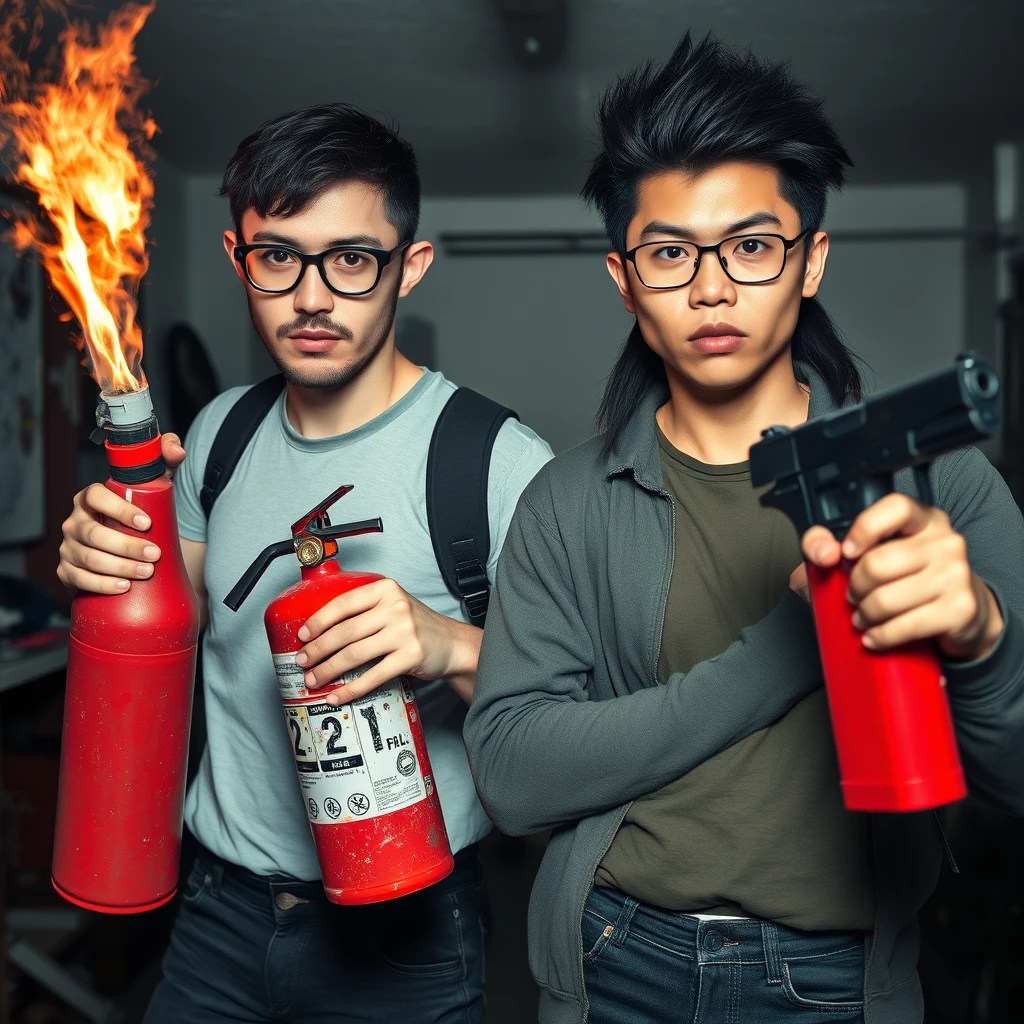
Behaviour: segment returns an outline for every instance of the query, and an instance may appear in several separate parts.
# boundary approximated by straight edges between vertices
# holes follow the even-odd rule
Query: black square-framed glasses
[[[728,237],[714,245],[702,246],[683,240],[660,240],[641,244],[624,253],[625,258],[633,263],[638,277],[646,288],[658,290],[684,287],[692,282],[698,273],[703,256],[707,253],[714,253],[727,276],[737,284],[761,284],[776,280],[783,272],[789,251],[807,234],[806,230],[790,240],[773,233],[742,234]]]
[[[243,269],[246,280],[256,290],[270,294],[284,294],[294,289],[302,279],[309,264],[316,266],[322,281],[335,294],[351,297],[368,294],[376,288],[386,267],[412,243],[407,242],[388,250],[359,245],[336,246],[315,254],[304,253],[289,245],[270,242],[234,246],[233,255]]]

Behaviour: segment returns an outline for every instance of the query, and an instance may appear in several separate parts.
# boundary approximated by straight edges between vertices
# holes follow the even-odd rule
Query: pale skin
[[[224,249],[247,292],[253,322],[271,355],[288,376],[286,410],[291,425],[306,438],[322,438],[351,431],[385,411],[412,388],[423,372],[394,348],[394,322],[376,353],[373,329],[385,315],[389,295],[406,296],[425,274],[434,256],[430,242],[415,242],[385,268],[377,288],[363,297],[339,296],[326,287],[314,266],[309,266],[295,290],[277,296],[252,289],[233,255],[235,231],[224,232]],[[472,696],[482,630],[439,614],[403,590],[394,580],[384,579],[335,598],[313,615],[298,632],[304,644],[296,659],[306,667],[305,684],[315,690],[334,683],[344,673],[377,657],[383,659],[353,682],[330,690],[325,700],[335,706],[357,698],[402,674],[425,680],[442,678],[468,703]],[[161,556],[158,546],[106,526],[103,517],[142,532],[151,526],[146,515],[97,482],[76,495],[72,513],[64,523],[58,577],[71,589],[104,594],[124,593],[134,580],[149,578]],[[358,182],[335,184],[300,212],[287,217],[260,216],[251,208],[242,216],[241,231],[245,242],[276,241],[308,253],[318,253],[341,241],[392,250],[400,243],[395,227],[386,220],[381,193]],[[208,598],[204,582],[205,544],[180,538],[186,569],[199,602],[204,626],[208,618]],[[168,433],[161,437],[162,452],[170,476],[187,456],[178,437]],[[337,341],[326,351],[311,353],[303,349],[303,331],[310,326]],[[363,360],[367,360],[357,374],[338,386],[323,386]]]
[[[765,426],[797,426],[807,420],[809,392],[794,376],[790,345],[802,298],[815,296],[821,284],[828,255],[828,235],[818,231],[791,249],[782,276],[766,284],[735,284],[712,253],[704,255],[696,278],[686,287],[660,291],[643,286],[632,263],[614,252],[607,255],[607,266],[628,311],[637,317],[646,342],[664,362],[671,397],[656,415],[660,427],[673,446],[707,464],[744,463]],[[823,568],[837,566],[843,556],[852,562],[849,591],[852,618],[868,649],[884,650],[915,640],[934,640],[946,658],[968,661],[982,658],[992,651],[1004,625],[994,594],[969,566],[966,545],[943,511],[894,492],[873,505],[855,520],[842,546],[824,526],[806,531],[800,543],[805,559]],[[627,229],[626,249],[651,241],[683,240],[709,246],[733,235],[761,231],[794,239],[801,231],[799,212],[780,194],[778,171],[770,166],[727,161],[698,174],[670,170],[642,180],[638,189],[638,208]],[[725,322],[744,335],[738,350],[726,353],[701,353],[688,338],[704,324]],[[806,565],[802,562],[791,575],[790,588],[807,597]]]

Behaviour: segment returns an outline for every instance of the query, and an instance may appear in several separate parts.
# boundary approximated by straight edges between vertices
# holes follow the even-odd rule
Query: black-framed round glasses
[[[734,283],[747,284],[767,283],[778,278],[784,270],[788,253],[807,233],[802,232],[791,240],[777,234],[747,234],[731,236],[714,245],[704,246],[681,240],[662,240],[642,244],[626,252],[624,257],[633,263],[640,282],[650,289],[668,289],[684,287],[696,278],[704,253],[715,253],[724,272]]]
[[[234,257],[242,267],[247,281],[255,289],[265,293],[282,294],[294,289],[300,282],[310,264],[315,265],[324,284],[337,295],[354,296],[367,294],[376,288],[386,267],[412,243],[407,242],[391,250],[354,245],[334,247],[316,254],[307,254],[289,246],[277,243],[260,243],[236,246],[233,251]]]

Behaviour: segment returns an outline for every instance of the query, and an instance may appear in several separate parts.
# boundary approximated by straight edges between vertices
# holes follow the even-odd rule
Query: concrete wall
[[[190,258],[188,264],[188,321],[206,346],[221,384],[224,389],[257,379],[253,365],[259,343],[249,317],[244,289],[233,270],[222,246],[222,232],[232,226],[228,202],[216,195],[221,181],[218,175],[189,176],[187,187],[188,204],[187,219]]]
[[[963,237],[923,237],[930,233],[955,235],[967,228],[967,194],[961,185],[850,188],[831,204],[824,229],[834,236],[820,297],[853,349],[860,354],[871,369],[868,386],[887,387],[904,382],[914,376],[948,365],[966,343],[966,299],[967,243]],[[993,351],[994,334],[990,331],[977,341],[988,355]]]
[[[601,230],[600,221],[573,196],[534,198],[425,200],[420,235],[436,242],[436,264],[399,310],[433,321],[436,325],[437,367],[457,383],[470,386],[513,408],[559,452],[589,437],[604,379],[632,323],[605,268],[603,254],[526,256],[446,256],[439,240],[443,231],[516,231]]]

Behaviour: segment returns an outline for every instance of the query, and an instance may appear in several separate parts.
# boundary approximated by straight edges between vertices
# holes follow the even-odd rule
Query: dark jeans
[[[582,925],[585,987],[590,1006],[588,1024],[662,1024],[669,1021],[685,1024],[771,1024],[794,1021],[804,1024],[863,1021],[864,932],[802,932],[758,920],[704,921],[641,904],[615,889],[594,888],[586,902]]]
[[[479,1024],[484,1010],[484,944],[491,923],[479,860],[474,846],[457,854],[455,872],[434,886],[402,898],[368,906],[342,907],[327,902],[320,883],[299,882],[282,877],[260,877],[203,852],[197,859],[182,893],[180,912],[163,965],[163,978],[153,996],[143,1024],[285,1021],[306,1024],[344,1024],[367,1021],[418,1024]]]

